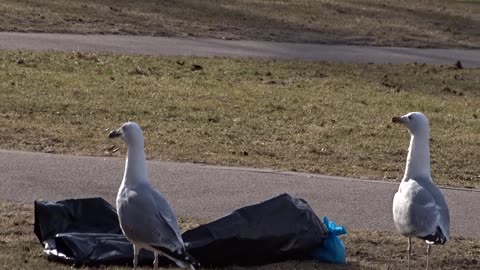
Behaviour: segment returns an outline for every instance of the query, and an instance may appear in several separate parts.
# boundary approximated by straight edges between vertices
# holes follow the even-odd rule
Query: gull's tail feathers
[[[426,236],[418,237],[424,240],[429,244],[439,244],[443,245],[448,241],[448,237],[444,234],[440,227],[437,227],[437,229],[435,233]]]
[[[151,246],[161,254],[173,261],[181,268],[185,268],[189,267],[191,270],[195,270],[200,268],[200,263],[192,256],[187,252],[185,248],[181,250],[173,251],[167,248],[159,246]]]

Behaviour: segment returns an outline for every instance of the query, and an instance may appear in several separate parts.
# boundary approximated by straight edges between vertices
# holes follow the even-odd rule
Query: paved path
[[[256,41],[233,41],[213,39],[190,39],[143,36],[103,35],[48,34],[42,33],[22,33],[0,32],[0,49],[58,50],[69,51],[77,50],[84,51],[95,51],[154,55],[186,55],[209,56],[244,57],[259,57],[316,60],[367,63],[423,63],[452,65],[459,59],[465,67],[480,67],[480,50],[446,49],[427,49],[388,47],[378,47],[335,45],[284,43]]]
[[[324,215],[349,228],[363,229],[394,230],[392,222],[391,203],[398,184],[374,181],[363,181],[352,179],[279,171],[209,166],[196,164],[186,164],[151,161],[148,163],[152,183],[167,196],[179,215],[212,219],[223,215],[239,207],[260,201],[285,192],[306,199],[320,217]],[[48,200],[100,196],[113,203],[123,175],[124,160],[116,158],[89,157],[8,151],[0,150],[0,200],[27,202],[40,199]],[[453,189],[444,189],[452,214],[452,234],[480,237],[480,191],[469,191]]]

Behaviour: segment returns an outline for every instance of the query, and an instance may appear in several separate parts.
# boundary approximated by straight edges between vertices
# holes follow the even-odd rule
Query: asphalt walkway
[[[199,218],[212,219],[222,216],[240,207],[261,201],[282,193],[286,193],[303,198],[308,202],[320,217],[325,215],[348,228],[386,230],[394,230],[391,210],[393,197],[399,183],[361,180],[281,171],[211,166],[196,164],[149,161],[148,165],[151,181],[157,189],[164,193],[179,215]],[[0,150],[0,200],[27,202],[31,203],[35,200],[54,200],[101,196],[113,204],[123,175],[124,159],[8,151]],[[454,189],[443,189],[451,211],[451,227],[453,235],[459,235],[480,237],[480,191],[473,191]]]
[[[423,63],[452,65],[461,60],[464,67],[480,67],[480,50],[450,49],[421,49],[415,48],[381,47],[338,45],[288,43],[257,41],[242,41],[192,38],[172,38],[145,36],[57,34],[0,32],[0,49],[56,50],[67,51],[92,51],[152,55],[214,56],[235,57],[254,57],[346,62],[369,63]]]

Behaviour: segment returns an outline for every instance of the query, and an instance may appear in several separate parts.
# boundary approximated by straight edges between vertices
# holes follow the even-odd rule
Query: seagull
[[[411,237],[417,237],[426,241],[427,245],[426,266],[427,270],[429,267],[429,257],[432,244],[444,244],[449,240],[450,226],[450,221],[449,210],[445,199],[440,190],[432,180],[430,172],[429,129],[429,123],[427,118],[423,113],[417,112],[412,112],[399,117],[393,117],[392,122],[404,125],[409,131],[411,135],[411,139],[406,164],[405,174],[393,199],[393,218],[395,226],[402,235],[408,237],[408,247],[407,251],[408,269],[410,269],[411,241]]]
[[[117,195],[116,204],[120,226],[125,236],[133,245],[134,256],[133,265],[133,269],[136,269],[138,262],[138,254],[141,248],[154,252],[154,270],[158,269],[158,253],[175,262],[180,267],[195,270],[199,265],[192,256],[187,253],[180,231],[176,216],[166,199],[159,192],[155,191],[148,179],[144,147],[144,140],[143,133],[139,125],[133,122],[126,122],[118,129],[110,132],[109,138],[121,137],[127,146],[127,155],[124,176]]]

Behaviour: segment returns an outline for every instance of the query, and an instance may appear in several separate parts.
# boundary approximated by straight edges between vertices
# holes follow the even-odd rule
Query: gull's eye
[[[412,116],[408,116],[408,119],[411,120],[414,118]]]

